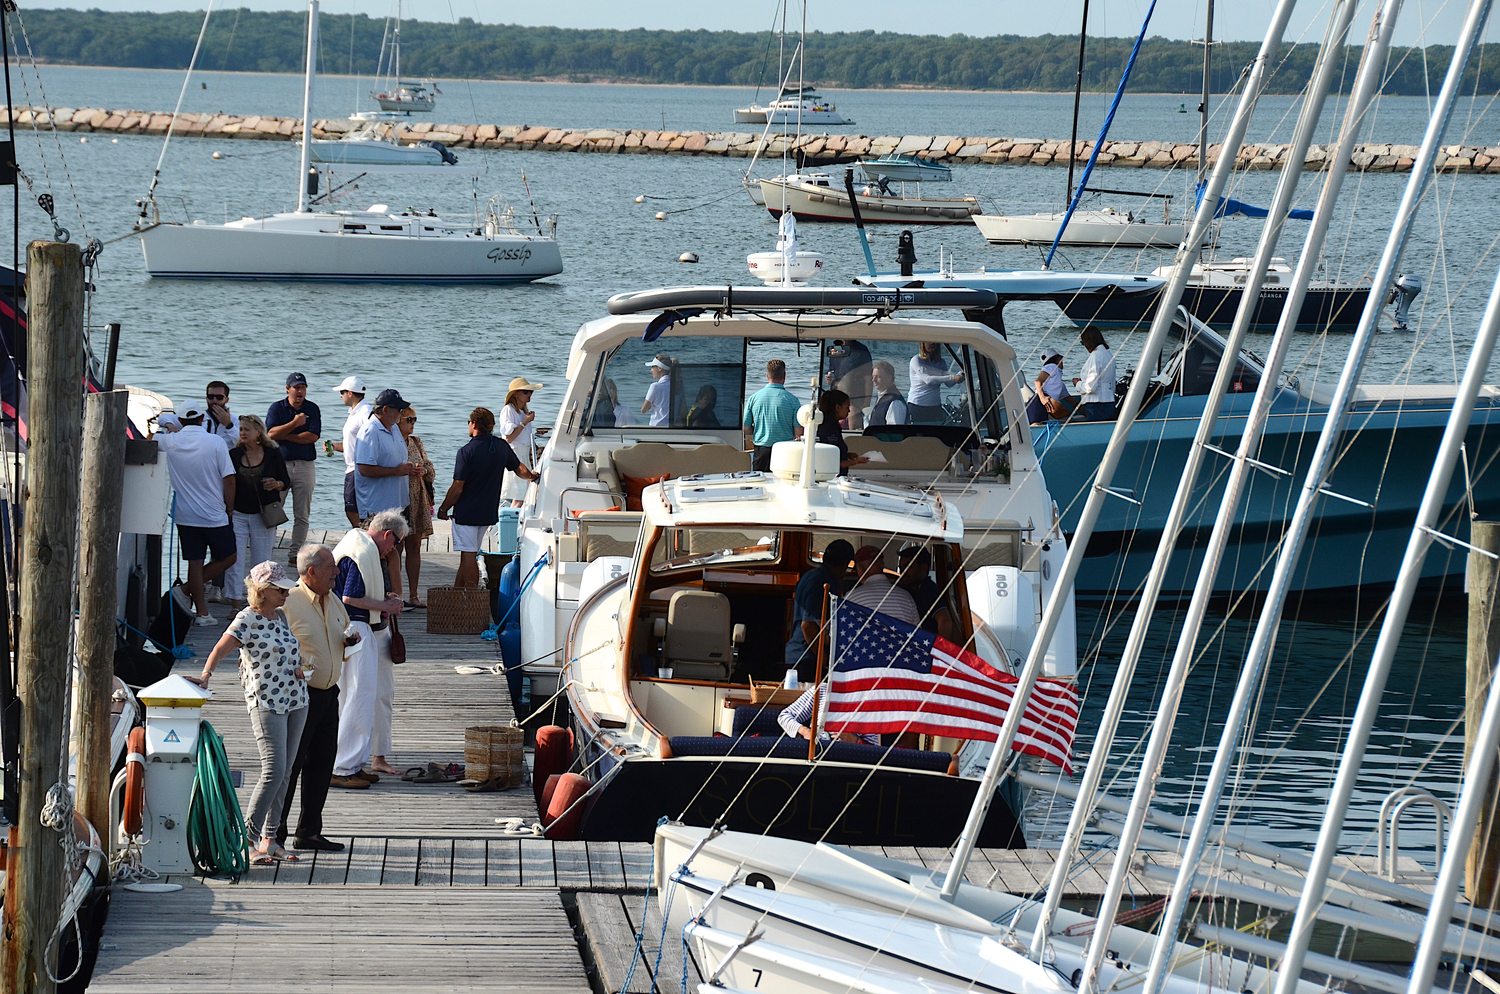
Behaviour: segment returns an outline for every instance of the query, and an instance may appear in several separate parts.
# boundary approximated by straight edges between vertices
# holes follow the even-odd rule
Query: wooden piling
[[[1472,551],[1468,556],[1467,581],[1469,596],[1467,646],[1464,768],[1468,770],[1470,754],[1493,679],[1497,657],[1500,653],[1500,561]],[[1492,773],[1466,865],[1466,896],[1471,903],[1481,907],[1495,907],[1498,903],[1497,885],[1500,881],[1500,829],[1496,817],[1496,775]],[[1471,542],[1480,549],[1500,554],[1500,522],[1473,521],[1471,525]]]
[[[121,514],[128,390],[116,390],[88,395],[85,404],[81,487],[78,648],[81,673],[77,705],[79,764],[77,778],[77,808],[105,839],[109,825],[109,789],[112,763],[110,750],[114,652],[116,640],[118,546]]]
[[[67,689],[78,517],[84,329],[84,272],[77,244],[36,241],[28,246],[27,296],[29,307],[28,452],[20,565],[20,629],[17,650],[18,694],[22,708],[19,821],[13,870],[15,874],[14,904],[6,902],[0,975],[5,990],[17,994],[51,994],[55,989],[43,960],[66,892],[66,857],[57,831],[41,824],[41,814],[49,789],[60,782],[67,787],[65,744],[62,740]]]

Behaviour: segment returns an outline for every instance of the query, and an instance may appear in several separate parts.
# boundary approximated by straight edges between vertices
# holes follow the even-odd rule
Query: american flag
[[[878,733],[913,732],[970,739],[995,741],[1012,701],[1017,678],[999,671],[972,652],[942,638],[842,599],[834,610],[836,652],[823,727],[829,732]],[[1048,760],[1071,774],[1071,748],[1080,710],[1075,681],[1039,678],[1026,706],[1012,749]]]

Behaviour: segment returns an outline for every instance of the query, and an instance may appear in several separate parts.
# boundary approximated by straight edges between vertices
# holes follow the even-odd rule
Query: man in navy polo
[[[302,372],[293,372],[286,379],[286,399],[274,402],[267,412],[266,423],[270,437],[278,443],[290,478],[293,513],[292,541],[288,553],[288,565],[295,565],[298,551],[305,542],[310,520],[310,504],[316,481],[317,442],[321,434],[321,413],[318,405],[306,399],[308,384]]]

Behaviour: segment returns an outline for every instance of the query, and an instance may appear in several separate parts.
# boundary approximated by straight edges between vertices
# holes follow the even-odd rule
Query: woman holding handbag
[[[239,443],[229,453],[236,475],[235,502],[232,523],[236,538],[237,555],[235,562],[225,573],[225,589],[234,598],[231,603],[237,610],[246,604],[237,596],[241,590],[247,565],[269,561],[275,541],[276,528],[288,520],[282,506],[284,496],[290,486],[290,479],[284,459],[276,442],[270,438],[263,420],[255,415],[241,415],[239,419]]]
[[[420,598],[418,584],[421,567],[421,543],[434,532],[432,515],[434,500],[435,465],[426,452],[421,438],[414,433],[417,416],[413,408],[407,407],[400,413],[398,425],[407,445],[408,462],[421,469],[421,475],[409,477],[410,501],[406,510],[410,530],[401,547],[405,553],[409,595],[404,603],[406,608],[426,608],[426,603]]]

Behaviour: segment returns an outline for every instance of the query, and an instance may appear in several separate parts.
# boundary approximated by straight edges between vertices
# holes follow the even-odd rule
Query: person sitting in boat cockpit
[[[809,723],[813,720],[814,697],[826,691],[828,682],[825,678],[824,683],[808,687],[800,697],[777,714],[777,722],[788,737],[811,739],[813,731]],[[837,737],[837,741],[875,745],[881,745],[879,734],[841,732]],[[818,734],[819,743],[825,745],[835,740],[830,732],[823,731]]]
[[[896,384],[894,364],[882,360],[872,364],[871,379],[875,395],[868,419],[868,424],[874,426],[907,424],[907,404]]]
[[[912,594],[896,583],[885,571],[886,559],[883,550],[873,545],[861,546],[854,556],[854,570],[859,582],[846,596],[849,601],[913,626],[919,626],[921,617]]]
[[[786,668],[798,670],[800,679],[812,679],[816,664],[816,646],[825,603],[824,587],[837,596],[844,594],[847,573],[854,556],[854,549],[848,541],[839,539],[829,543],[823,554],[822,562],[803,575],[795,588],[792,632],[785,649]]]
[[[1047,357],[1034,384],[1034,394],[1026,407],[1029,424],[1036,426],[1045,425],[1049,419],[1062,421],[1071,416],[1079,400],[1069,393],[1063,373],[1063,355],[1054,353]]]

